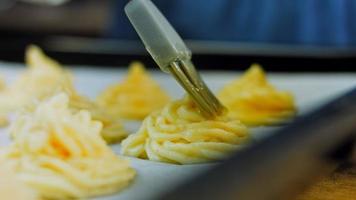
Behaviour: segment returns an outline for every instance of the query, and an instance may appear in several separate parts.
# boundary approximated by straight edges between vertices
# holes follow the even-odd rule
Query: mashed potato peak
[[[101,122],[92,120],[89,112],[83,110],[77,113],[73,113],[68,107],[69,99],[65,93],[61,93],[41,103],[30,113],[23,113],[19,115],[10,129],[10,132],[16,132],[14,139],[13,144],[1,152],[0,161],[0,165],[4,165],[14,169],[18,178],[32,188],[38,191],[42,197],[53,199],[80,198],[107,194],[115,192],[127,186],[133,178],[135,174],[134,170],[130,167],[128,162],[116,156],[100,136],[100,132],[102,126]]]
[[[39,99],[47,98],[57,91],[65,89],[71,92],[75,91],[72,86],[72,78],[69,72],[65,70],[63,70],[57,62],[44,55],[42,51],[38,47],[34,46],[29,46],[26,52],[26,61],[28,68],[16,79],[14,83],[10,85],[1,91],[0,96],[0,110],[2,113],[15,111],[21,108],[30,104]]]
[[[126,79],[121,83],[113,85],[107,88],[98,98],[98,102],[109,110],[110,110],[112,114],[116,116],[120,116],[127,119],[143,119],[153,111],[163,107],[169,101],[169,97],[161,88],[155,80],[153,80],[145,70],[143,64],[135,62],[130,65],[128,74]]]
[[[294,115],[296,111],[293,97],[291,93],[284,91],[279,91],[267,81],[265,73],[259,65],[255,64],[243,75],[242,78],[235,80],[228,84],[219,92],[218,97],[229,110],[230,116],[233,118],[238,119],[244,124],[253,126],[260,125],[269,125],[278,123],[281,121]]]
[[[103,122],[102,137],[108,142],[115,142],[124,138],[127,136],[120,121],[115,117],[110,115],[105,108],[99,106],[85,97],[79,95],[75,90],[70,72],[66,70],[57,62],[44,54],[42,50],[36,46],[30,45],[26,52],[26,62],[28,67],[14,83],[0,92],[0,114],[17,111],[25,107],[33,105],[35,101],[40,101],[61,92],[65,92],[69,95],[70,101],[70,108],[76,111],[83,109],[88,110],[94,119]]]
[[[184,99],[172,102],[167,105],[160,111],[155,112],[146,118],[138,132],[130,136],[122,142],[122,147],[121,152],[125,155],[137,157],[157,161],[182,164],[209,162],[221,159],[228,155],[232,151],[242,146],[248,138],[247,128],[237,120],[229,120],[225,115],[213,120],[207,120],[200,114],[195,104],[191,101],[189,97],[185,97]]]

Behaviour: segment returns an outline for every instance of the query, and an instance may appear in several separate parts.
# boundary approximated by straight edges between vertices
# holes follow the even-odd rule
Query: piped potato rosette
[[[233,151],[243,146],[249,138],[247,128],[237,120],[231,120],[226,116],[220,116],[214,119],[206,119],[199,111],[196,105],[188,96],[180,100],[174,101],[165,106],[162,110],[153,113],[145,119],[141,127],[138,132],[130,136],[122,142],[122,147],[121,151],[124,155],[157,161],[180,164],[188,164],[209,162],[222,159],[228,155]]]
[[[36,191],[45,199],[63,199],[82,198],[114,193],[126,187],[135,176],[135,172],[130,166],[128,161],[118,157],[114,153],[100,136],[102,125],[100,121],[92,120],[89,112],[84,110],[74,113],[69,107],[69,99],[66,93],[61,93],[41,102],[33,111],[20,113],[10,128],[10,133],[15,136],[11,145],[0,151],[0,165],[9,167],[14,170],[18,179]]]
[[[57,93],[64,92],[69,96],[70,107],[73,111],[86,110],[90,112],[93,119],[103,122],[102,137],[109,143],[117,142],[128,136],[119,118],[109,114],[107,109],[98,105],[97,103],[79,94],[74,87],[72,74],[59,63],[53,59],[45,55],[43,51],[38,46],[30,45],[26,51],[26,61],[27,67],[14,82],[14,83],[3,89],[2,88],[0,83],[0,127],[2,123],[2,116],[5,116],[10,113],[16,112],[26,107],[32,107],[38,102],[57,94]]]
[[[13,170],[8,167],[1,165],[0,168],[0,189],[1,199],[4,200],[41,200],[37,192],[19,180]]]
[[[97,101],[100,105],[108,110],[114,116],[119,116],[125,119],[136,120],[141,120],[148,116],[151,112],[162,108],[165,104],[169,102],[170,97],[160,86],[146,70],[143,64],[138,62],[134,62],[130,64],[128,73],[126,78],[120,83],[115,84],[108,87],[97,97]]]
[[[125,130],[121,120],[114,116],[109,113],[106,108],[104,108],[93,101],[83,96],[75,95],[75,94],[70,96],[70,100],[69,104],[70,108],[74,111],[87,110],[89,111],[93,119],[102,122],[103,126],[102,130],[101,131],[101,135],[106,142],[110,144],[118,142],[127,137],[127,133]]]
[[[293,95],[289,92],[279,90],[271,84],[268,81],[265,73],[261,66],[257,64],[253,64],[247,72],[239,79],[234,80],[219,91],[218,97],[227,108],[228,108],[230,117],[240,120],[243,123],[249,126],[272,125],[278,124],[294,116],[296,112],[296,108]]]

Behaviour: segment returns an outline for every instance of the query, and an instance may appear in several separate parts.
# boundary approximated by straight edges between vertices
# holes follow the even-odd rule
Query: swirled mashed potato
[[[97,98],[99,104],[105,107],[110,110],[112,114],[116,116],[120,116],[127,119],[143,119],[153,111],[163,107],[167,103],[169,102],[169,96],[161,88],[155,80],[153,80],[145,70],[144,66],[140,62],[135,62],[130,65],[128,74],[126,79],[121,83],[110,86]]]
[[[90,113],[93,119],[96,120],[101,121],[103,125],[103,127],[101,131],[101,135],[106,142],[109,143],[114,143],[120,141],[128,136],[127,132],[125,131],[121,121],[116,117],[110,114],[107,109],[106,109],[94,102],[82,96],[76,95],[70,95],[70,101],[69,103],[70,107],[73,111],[88,110]]]
[[[127,161],[116,156],[100,136],[102,125],[99,121],[92,120],[89,112],[82,110],[76,113],[69,109],[69,98],[65,93],[61,93],[41,103],[31,113],[22,113],[12,125],[9,132],[16,132],[13,143],[0,153],[0,165],[8,166],[15,171],[18,178],[30,187],[38,191],[42,197],[52,199],[82,198],[113,193],[125,188],[134,177],[135,173]]]
[[[26,63],[28,67],[13,83],[0,92],[0,110],[3,112],[10,112],[18,109],[30,104],[34,101],[39,99],[40,100],[46,98],[51,95],[55,92],[59,90],[65,89],[71,92],[74,92],[74,88],[72,86],[72,78],[70,73],[60,67],[59,63],[55,61],[44,55],[42,51],[38,47],[34,46],[29,46],[26,52]]]
[[[32,105],[34,102],[43,100],[60,92],[66,92],[70,98],[70,107],[74,110],[86,109],[90,111],[93,119],[98,120],[103,122],[102,137],[108,142],[114,142],[122,139],[127,136],[120,121],[116,117],[112,116],[102,107],[91,101],[85,97],[81,96],[76,92],[70,72],[66,70],[56,61],[46,56],[39,47],[31,45],[26,52],[26,62],[28,67],[12,85],[0,92],[0,113],[7,113],[19,110],[24,107]]]
[[[37,193],[32,189],[18,179],[13,171],[4,166],[0,166],[0,189],[1,199],[4,200],[38,200],[40,199]]]
[[[1,113],[0,111],[0,127],[6,127],[9,123],[8,116],[7,118],[7,113]],[[5,90],[6,86],[4,79],[1,76],[0,78],[0,93]]]
[[[157,161],[181,164],[185,164],[209,162],[221,159],[225,157],[232,151],[243,146],[249,135],[246,127],[237,120],[231,120],[225,116],[221,116],[213,120],[209,120],[203,117],[194,103],[188,96],[183,99],[175,101],[168,104],[160,111],[154,112],[146,118],[138,132],[130,136],[122,142],[122,154],[135,157]]]
[[[294,115],[296,111],[293,94],[285,91],[279,91],[267,81],[265,73],[259,65],[255,64],[250,67],[250,68],[243,76],[242,78],[235,80],[228,84],[219,92],[218,97],[229,110],[229,114],[232,118],[240,120],[244,124],[252,126],[263,125],[269,125],[278,123]]]

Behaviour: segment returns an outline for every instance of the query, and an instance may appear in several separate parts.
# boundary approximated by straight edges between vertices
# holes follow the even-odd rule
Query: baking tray
[[[212,163],[189,165],[178,165],[155,162],[133,158],[128,158],[137,172],[137,176],[131,185],[122,191],[116,194],[94,198],[99,200],[124,199],[136,200],[143,199],[148,199],[165,192],[171,189],[186,180],[212,167],[217,164]],[[295,96],[298,109],[298,115],[301,115],[309,110],[319,106],[326,102],[350,89],[356,85],[356,73],[337,73],[333,74],[307,73],[268,73],[268,77],[271,82],[279,88],[291,91]],[[80,93],[89,97],[94,98],[106,87],[123,79],[126,73],[125,68],[115,69],[102,69],[89,66],[78,66],[73,69],[75,80],[75,86]],[[216,91],[224,85],[233,79],[239,77],[241,73],[235,73],[220,71],[209,72],[203,70],[202,75],[213,91]],[[174,99],[182,97],[184,93],[183,91],[170,76],[159,71],[150,71],[152,75],[160,84]],[[22,64],[10,63],[0,63],[0,74],[4,77],[7,82],[11,82],[24,67]],[[252,129],[253,136],[256,140],[260,140],[270,135],[272,130],[278,129],[280,127],[261,127]],[[137,130],[140,125],[140,121],[125,121],[125,127],[131,132]],[[5,134],[0,134],[0,145],[6,145],[9,141]],[[116,144],[111,146],[115,152],[119,153],[120,145]],[[7,130],[1,130],[2,133]]]

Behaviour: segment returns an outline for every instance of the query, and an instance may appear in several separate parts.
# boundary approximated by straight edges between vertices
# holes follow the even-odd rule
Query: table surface
[[[300,195],[296,200],[356,200],[356,166],[354,165],[349,168],[345,169],[335,172],[328,177],[323,178],[318,182],[309,188],[308,188],[306,192]]]

